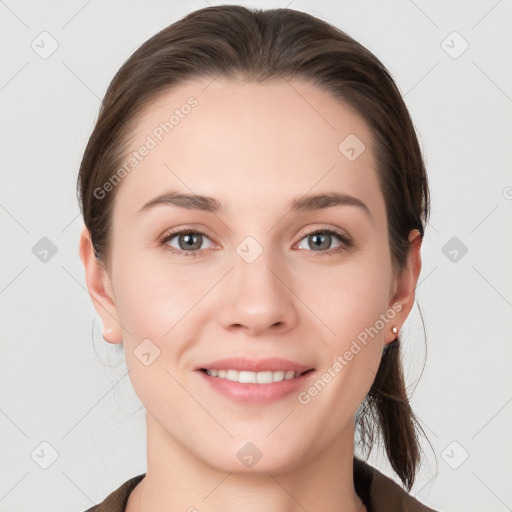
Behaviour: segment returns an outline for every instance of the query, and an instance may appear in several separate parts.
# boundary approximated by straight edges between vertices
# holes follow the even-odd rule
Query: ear
[[[421,248],[422,238],[419,230],[415,229],[409,233],[409,249],[406,266],[395,280],[393,293],[388,308],[398,311],[394,318],[390,323],[390,326],[384,337],[384,344],[392,343],[398,336],[391,331],[391,327],[395,326],[400,330],[402,326],[405,322],[413,306],[415,297],[415,291],[421,268]],[[399,307],[401,308],[398,312]]]
[[[79,252],[80,258],[84,266],[87,286],[90,295],[94,306],[102,321],[103,325],[103,336],[106,341],[110,343],[122,343],[122,329],[118,318],[117,309],[113,297],[112,288],[109,275],[104,267],[96,258],[89,231],[84,224],[80,237]]]

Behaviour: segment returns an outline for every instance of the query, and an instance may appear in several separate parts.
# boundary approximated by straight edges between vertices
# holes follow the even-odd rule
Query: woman
[[[305,13],[287,9],[257,11],[238,6],[217,6],[194,11],[148,40],[122,66],[109,87],[79,170],[79,191],[84,224],[79,247],[89,292],[103,323],[105,341],[122,344],[133,388],[147,411],[147,472],[132,478],[89,512],[118,511],[221,510],[430,511],[387,477],[353,455],[356,431],[367,450],[381,433],[390,463],[406,489],[410,491],[420,460],[416,421],[408,403],[400,360],[399,332],[411,309],[421,265],[420,248],[429,213],[428,183],[421,153],[410,116],[389,73],[372,53],[341,31]]]

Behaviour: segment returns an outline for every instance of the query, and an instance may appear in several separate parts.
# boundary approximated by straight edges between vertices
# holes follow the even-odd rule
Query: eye
[[[323,229],[310,232],[300,240],[306,240],[309,246],[315,248],[311,250],[316,253],[315,255],[334,255],[346,250],[352,245],[351,239],[343,233],[333,229]],[[341,241],[341,243],[333,249],[331,247],[333,237]],[[300,247],[298,248],[304,251],[304,248]],[[329,250],[322,250],[327,249]]]
[[[174,254],[178,254],[186,256],[196,256],[199,251],[206,248],[203,243],[205,238],[208,238],[206,234],[200,231],[186,230],[183,230],[165,234],[160,243],[166,250],[170,250]],[[171,240],[176,239],[177,246],[168,244]]]

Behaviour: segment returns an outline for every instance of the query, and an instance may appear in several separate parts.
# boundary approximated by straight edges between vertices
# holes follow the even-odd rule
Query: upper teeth
[[[236,381],[240,383],[261,383],[263,384],[293,379],[300,374],[293,371],[265,371],[261,372],[243,371],[238,371],[233,369],[223,370],[207,369],[206,373],[211,376],[215,377],[224,378],[231,381]]]

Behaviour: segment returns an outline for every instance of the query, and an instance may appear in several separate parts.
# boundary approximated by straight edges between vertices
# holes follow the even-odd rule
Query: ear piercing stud
[[[398,332],[398,327],[394,326],[392,329],[392,332],[395,334],[399,333]]]

